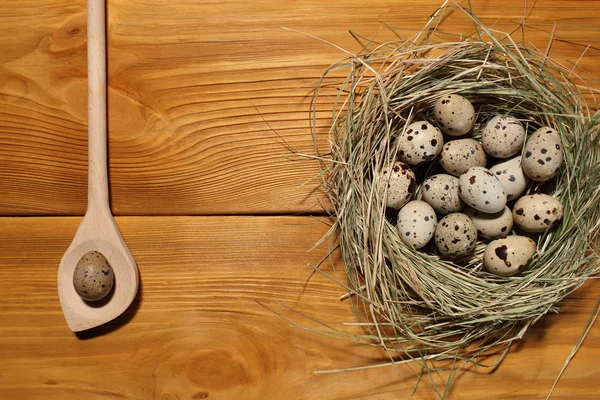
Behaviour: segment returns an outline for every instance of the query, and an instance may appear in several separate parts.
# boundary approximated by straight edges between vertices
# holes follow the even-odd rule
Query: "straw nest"
[[[545,52],[516,43],[510,35],[487,28],[469,10],[459,9],[474,21],[475,33],[468,37],[455,35],[453,40],[435,34],[436,28],[449,10],[439,10],[423,30],[410,39],[384,43],[371,42],[364,50],[332,66],[324,73],[319,89],[323,89],[330,74],[345,68],[349,71],[346,79],[337,82],[332,124],[329,135],[330,152],[317,154],[324,184],[333,208],[331,235],[339,244],[346,269],[348,294],[366,332],[354,339],[382,346],[394,363],[415,360],[465,360],[477,363],[480,355],[505,349],[543,315],[558,311],[556,304],[597,272],[598,253],[596,233],[600,219],[600,115],[595,104],[594,91],[574,65],[566,66],[548,57]],[[393,163],[397,151],[395,137],[411,121],[422,118],[433,121],[432,110],[437,98],[448,94],[461,94],[473,102],[480,118],[473,131],[475,138],[487,116],[499,113],[512,114],[525,123],[528,134],[543,125],[554,127],[560,134],[565,152],[565,162],[558,175],[551,181],[529,185],[528,193],[549,193],[565,204],[565,214],[559,226],[533,237],[537,243],[537,253],[525,270],[517,276],[505,278],[489,274],[481,264],[486,241],[479,241],[471,256],[453,261],[442,257],[431,245],[418,251],[405,245],[399,238],[392,213],[387,212],[375,178],[381,169]],[[439,170],[435,162],[417,168],[416,173],[421,180]],[[313,114],[321,96],[318,89],[313,102]]]

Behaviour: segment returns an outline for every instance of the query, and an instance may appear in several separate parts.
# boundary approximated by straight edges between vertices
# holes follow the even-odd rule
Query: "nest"
[[[516,43],[509,34],[489,29],[469,10],[454,6],[438,10],[423,29],[410,39],[384,43],[369,42],[365,49],[330,67],[324,74],[313,102],[313,114],[328,76],[343,69],[350,71],[343,82],[337,81],[332,124],[329,134],[330,153],[318,153],[323,182],[332,205],[333,226],[330,232],[340,247],[346,270],[348,293],[356,313],[366,331],[354,339],[381,346],[391,358],[390,364],[419,360],[464,360],[478,364],[482,354],[501,354],[533,324],[546,314],[558,311],[557,304],[597,272],[598,253],[596,233],[600,219],[600,115],[594,95],[598,92],[574,65],[567,66],[552,59],[543,51]],[[459,94],[471,100],[480,116],[502,113],[515,116],[525,123],[528,134],[543,126],[552,126],[560,133],[564,149],[565,162],[558,175],[549,182],[531,184],[527,193],[546,193],[556,197],[565,205],[565,214],[559,226],[533,237],[537,243],[537,254],[518,276],[506,278],[489,274],[481,264],[487,240],[480,240],[472,254],[459,260],[450,260],[441,256],[432,245],[418,251],[404,244],[398,236],[393,213],[389,213],[375,177],[382,168],[390,166],[397,156],[396,135],[413,120],[424,119],[433,122],[432,110],[437,98],[449,94]],[[438,35],[436,29],[449,12],[458,9],[474,22],[475,32],[472,36]],[[435,162],[418,167],[415,171],[420,180],[440,170]],[[476,138],[486,119],[480,117],[473,131]]]

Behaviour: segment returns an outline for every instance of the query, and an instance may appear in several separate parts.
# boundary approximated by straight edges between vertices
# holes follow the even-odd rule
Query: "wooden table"
[[[308,116],[311,92],[323,69],[345,55],[323,42],[280,28],[284,26],[314,35],[353,52],[361,48],[348,29],[373,37],[383,24],[419,29],[440,1],[288,1],[112,0],[108,1],[110,178],[113,212],[140,269],[142,290],[130,310],[117,320],[97,330],[76,335],[67,330],[57,297],[56,274],[59,261],[73,236],[86,207],[86,13],[84,0],[22,0],[0,2],[0,361],[0,399],[351,399],[408,399],[417,381],[408,368],[402,368],[403,381],[392,367],[315,376],[314,371],[371,365],[386,359],[380,350],[294,328],[259,302],[303,325],[315,326],[314,322],[286,306],[336,327],[354,320],[348,303],[339,301],[344,289],[318,273],[307,282],[313,265],[324,255],[326,245],[307,251],[327,232],[314,161],[291,156],[278,135],[299,152],[313,152]],[[451,399],[544,399],[585,324],[600,293],[600,285],[588,284],[562,303],[562,314],[543,318],[492,374],[483,370],[461,374],[452,387]],[[591,44],[580,64],[600,78],[600,1],[539,1],[529,19],[528,41],[544,49],[556,22],[555,37],[577,43],[556,42],[550,52],[575,60]],[[600,330],[596,324],[559,383],[552,398],[600,398]],[[523,17],[524,1],[472,1],[474,10],[486,23],[508,30]],[[325,149],[330,104],[323,101],[318,112],[319,146]],[[468,33],[470,25],[463,17],[449,20],[446,29]],[[343,268],[338,254],[325,269],[341,280]],[[436,398],[426,383],[421,383],[414,398]]]

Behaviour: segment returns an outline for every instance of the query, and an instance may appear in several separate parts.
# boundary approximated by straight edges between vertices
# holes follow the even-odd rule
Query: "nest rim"
[[[380,342],[385,348],[412,358],[411,352],[433,352],[438,359],[454,357],[459,351],[470,357],[519,339],[530,326],[545,314],[557,311],[556,304],[598,272],[598,245],[595,233],[600,212],[600,181],[600,171],[589,173],[600,168],[600,113],[591,111],[584,97],[585,87],[571,79],[573,71],[539,51],[515,43],[508,34],[490,31],[482,23],[480,27],[487,39],[467,37],[460,41],[434,42],[429,34],[398,43],[395,48],[389,44],[377,45],[346,60],[350,73],[339,89],[334,104],[329,155],[318,153],[323,183],[333,207],[334,224],[330,234],[339,241],[351,294],[358,300],[352,303],[357,317],[366,323],[366,338]],[[503,102],[502,110],[525,119],[528,136],[538,127],[545,125],[557,128],[563,142],[565,162],[559,175],[552,182],[535,184],[527,190],[551,194],[565,204],[565,215],[559,227],[536,236],[538,249],[527,269],[516,277],[498,277],[482,269],[482,253],[488,240],[479,240],[471,256],[457,261],[442,259],[430,245],[425,252],[414,250],[399,239],[396,228],[386,217],[384,202],[374,178],[378,171],[396,159],[391,127],[410,124],[418,115],[430,121],[434,102],[444,94],[462,94],[479,106],[479,114],[489,115],[489,110]],[[423,83],[424,73],[435,77],[432,88],[410,91],[414,82]],[[544,99],[561,99],[551,111],[540,109]],[[423,176],[431,176],[436,163],[417,168]],[[469,79],[456,80],[455,76],[472,68],[461,76],[482,79],[481,86]],[[442,73],[439,68],[449,68],[455,75]],[[382,127],[377,138],[367,137]],[[329,69],[339,70],[342,61]],[[462,288],[459,302],[453,302]],[[313,103],[320,97],[317,89]],[[421,198],[418,190],[413,199]],[[365,114],[366,107],[373,107]]]

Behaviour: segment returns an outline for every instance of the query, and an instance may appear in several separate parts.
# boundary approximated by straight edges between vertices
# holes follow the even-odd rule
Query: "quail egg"
[[[380,192],[383,194],[387,193],[386,200],[386,206],[395,209],[400,209],[410,200],[415,190],[416,178],[414,173],[409,166],[401,162],[398,161],[393,164],[391,168],[386,167],[381,170],[379,177],[380,180],[379,185]]]
[[[524,149],[524,156],[522,159],[522,167],[525,174],[535,181],[541,182],[546,181],[554,177],[557,173],[562,164],[564,155],[560,136],[557,131],[549,127],[542,127],[534,132],[527,140]]]
[[[499,276],[506,277],[517,274],[529,261],[535,253],[536,249],[536,244],[531,238],[523,236],[509,236],[509,237],[498,239],[491,242],[487,246],[484,252],[484,257],[483,262],[488,272]]]
[[[416,249],[422,248],[430,241],[434,234],[437,223],[437,218],[434,209],[426,202],[418,200],[408,202],[399,212],[397,220],[397,227],[401,240],[406,244],[412,246]]]
[[[460,136],[467,133],[473,128],[475,121],[475,110],[471,102],[463,96],[453,94],[443,96],[438,99],[434,107],[434,115],[443,132],[451,136]]]
[[[458,139],[446,143],[443,147],[439,158],[440,164],[445,171],[456,176],[460,176],[471,167],[476,166],[486,166],[487,160],[484,150],[480,142],[474,139]]]
[[[521,155],[495,165],[490,168],[490,170],[498,179],[504,188],[507,195],[507,201],[513,201],[520,197],[525,191],[529,182],[529,178],[524,173],[521,167]]]
[[[485,238],[489,238],[493,239],[507,236],[512,229],[513,222],[512,212],[506,205],[502,211],[494,213],[485,213],[469,207],[465,210],[465,214],[469,216],[473,221],[479,235]]]
[[[559,200],[549,195],[540,193],[521,197],[513,206],[513,220],[519,227],[528,232],[533,233],[540,233],[560,223],[564,213],[564,207]]]
[[[107,296],[110,292],[113,286],[114,280],[114,275],[113,271],[104,255],[96,251],[90,251],[83,255],[77,264],[74,271],[73,280],[74,289],[82,299],[89,301],[97,301]]]
[[[434,210],[441,214],[446,214],[461,211],[465,205],[459,194],[459,179],[454,176],[446,174],[439,174],[428,177],[423,183],[421,192],[423,200],[433,207]]]
[[[526,133],[524,128],[516,118],[506,115],[497,115],[488,121],[482,132],[481,137],[482,145],[486,152],[492,156],[498,158],[507,158],[521,152],[525,139]]]
[[[426,121],[416,121],[407,126],[398,138],[398,143],[399,147],[398,154],[399,159],[409,165],[417,165],[424,162],[428,162],[434,159],[441,151],[443,144],[443,136],[440,130]]]
[[[487,169],[483,167],[472,167],[467,172],[460,176],[459,181],[459,194],[466,204],[480,211],[488,213],[495,213],[503,210],[507,201],[507,197],[503,187],[498,178]]]
[[[440,220],[435,231],[434,238],[437,249],[444,255],[453,258],[461,257],[470,253],[475,247],[477,239],[477,230],[472,220],[467,215],[460,213],[453,213],[447,215]]]

